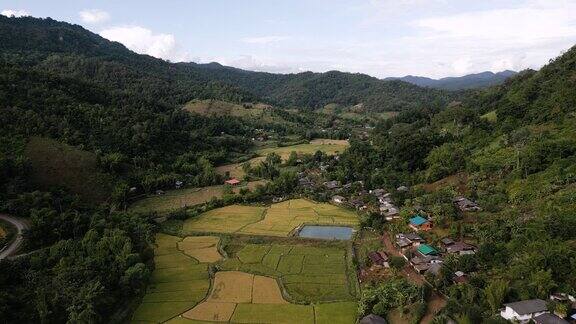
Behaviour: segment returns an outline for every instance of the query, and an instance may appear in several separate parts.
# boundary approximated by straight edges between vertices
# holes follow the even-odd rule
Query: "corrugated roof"
[[[531,299],[533,300],[528,300],[520,301],[506,304],[504,305],[511,308],[520,315],[530,314],[538,312],[547,311],[547,306],[545,301],[540,299]]]
[[[418,246],[418,251],[424,255],[435,254],[439,253],[438,252],[438,251],[429,245],[425,244],[422,244]]]
[[[428,220],[419,215],[416,215],[416,216],[410,219],[410,223],[414,225],[419,226],[427,222],[428,222]]]

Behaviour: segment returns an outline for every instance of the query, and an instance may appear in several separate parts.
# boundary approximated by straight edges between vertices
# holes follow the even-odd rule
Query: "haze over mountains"
[[[517,72],[509,70],[499,72],[495,73],[490,71],[466,75],[459,77],[447,77],[439,79],[434,79],[426,77],[409,75],[402,77],[392,77],[386,78],[383,80],[399,80],[420,86],[440,89],[451,90],[473,89],[502,84],[508,78],[517,74]]]

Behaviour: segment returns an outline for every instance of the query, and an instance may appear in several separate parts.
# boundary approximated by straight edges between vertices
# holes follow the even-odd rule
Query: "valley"
[[[0,164],[0,299],[0,323],[384,323],[512,323],[547,318],[565,324],[576,316],[576,76],[576,47],[561,53],[539,69],[436,80],[410,77],[405,81],[381,79],[360,73],[328,72],[269,73],[244,70],[214,63],[173,62],[138,53],[77,25],[45,18],[0,16]]]

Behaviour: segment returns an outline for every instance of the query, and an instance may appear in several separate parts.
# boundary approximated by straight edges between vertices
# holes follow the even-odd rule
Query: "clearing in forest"
[[[255,152],[260,156],[251,159],[247,161],[253,167],[257,165],[260,162],[264,160],[266,155],[273,152],[281,156],[284,161],[290,156],[291,152],[295,152],[299,154],[313,154],[317,151],[321,151],[329,155],[333,155],[338,153],[342,153],[349,145],[348,140],[315,139],[306,144],[300,144],[281,147],[273,147],[260,149]],[[220,166],[215,169],[218,173],[223,175],[229,172],[230,177],[242,178],[245,174],[241,165],[247,162],[241,162],[243,163],[238,163]]]
[[[32,137],[27,144],[25,150],[25,157],[30,161],[31,169],[30,176],[33,182],[41,188],[46,189],[54,187],[63,187],[73,193],[78,195],[84,203],[93,204],[98,204],[104,202],[109,198],[112,187],[113,180],[111,176],[100,171],[97,162],[96,154],[73,147],[48,138]]]
[[[287,237],[297,228],[305,224],[341,225],[356,226],[359,222],[355,212],[344,209],[340,207],[324,203],[317,203],[302,199],[294,199],[271,205],[267,207],[258,207],[234,205],[212,210],[192,219],[188,219],[183,226],[184,232],[204,232],[231,233]]]
[[[213,186],[198,188],[191,188],[167,191],[164,195],[151,196],[145,199],[140,200],[134,203],[130,208],[132,211],[143,212],[153,211],[162,213],[176,210],[188,206],[192,206],[204,203],[209,201],[213,198],[221,198],[224,194],[224,185],[216,185],[218,186]],[[265,180],[249,182],[244,186],[233,187],[233,192],[238,193],[240,189],[245,188],[251,190],[255,189],[258,185],[262,185],[267,184]]]

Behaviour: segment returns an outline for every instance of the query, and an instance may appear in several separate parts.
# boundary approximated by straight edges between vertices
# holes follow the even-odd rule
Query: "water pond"
[[[353,229],[351,227],[337,226],[306,225],[297,233],[298,237],[321,239],[326,239],[347,240],[351,239],[353,233]]]

